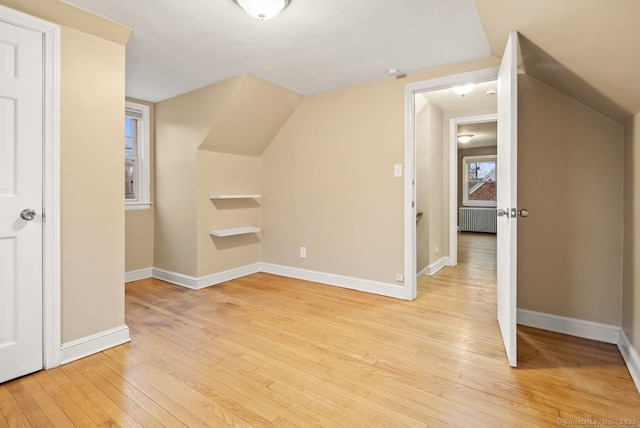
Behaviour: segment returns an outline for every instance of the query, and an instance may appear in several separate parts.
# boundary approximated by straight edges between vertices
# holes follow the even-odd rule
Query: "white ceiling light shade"
[[[276,16],[288,5],[290,0],[234,0],[238,5],[244,9],[247,14],[257,19],[264,20],[270,19]]]
[[[469,84],[462,85],[460,86],[456,86],[452,88],[453,92],[463,97],[471,92],[472,92],[475,87],[475,83],[471,83]]]
[[[473,137],[475,135],[471,134],[463,134],[457,136],[457,141],[464,144],[464,143],[468,143]]]

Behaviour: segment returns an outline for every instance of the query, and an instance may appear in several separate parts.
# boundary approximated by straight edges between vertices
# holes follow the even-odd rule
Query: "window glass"
[[[475,156],[463,158],[464,170],[463,195],[463,205],[489,206],[495,206],[497,199],[496,166],[496,155],[487,155],[485,156]]]

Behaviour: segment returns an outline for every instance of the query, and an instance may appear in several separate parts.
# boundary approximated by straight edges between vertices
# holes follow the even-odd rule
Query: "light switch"
[[[394,177],[402,177],[402,164],[395,164],[394,167]]]

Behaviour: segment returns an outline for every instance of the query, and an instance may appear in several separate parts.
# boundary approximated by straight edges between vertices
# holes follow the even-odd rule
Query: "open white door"
[[[514,368],[517,364],[517,243],[517,72],[518,34],[514,31],[509,36],[498,75],[498,98],[497,102],[498,120],[497,151],[497,180],[498,184],[497,199],[498,216],[497,223],[497,316],[509,364]]]
[[[43,37],[42,33],[0,21],[0,383],[42,369],[43,363],[43,225],[42,219],[43,197]]]

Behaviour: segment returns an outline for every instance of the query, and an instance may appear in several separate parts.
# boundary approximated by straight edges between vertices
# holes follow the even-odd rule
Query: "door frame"
[[[404,190],[404,272],[405,286],[404,296],[405,300],[415,300],[417,296],[416,245],[416,214],[415,201],[416,197],[415,186],[416,171],[415,154],[415,140],[416,136],[415,125],[415,94],[423,92],[447,88],[472,82],[477,83],[497,79],[498,67],[488,68],[411,83],[405,85],[405,137],[404,160],[405,169]]]
[[[495,113],[455,117],[449,118],[449,258],[448,266],[457,266],[457,228],[458,226],[457,222],[458,174],[458,158],[457,126],[470,123],[479,123],[497,121],[497,112]]]
[[[0,5],[0,21],[38,32],[43,35],[43,70],[44,74],[43,89],[43,254],[43,368],[49,369],[60,365],[61,332],[61,306],[60,283],[61,262],[60,253],[60,26]]]

